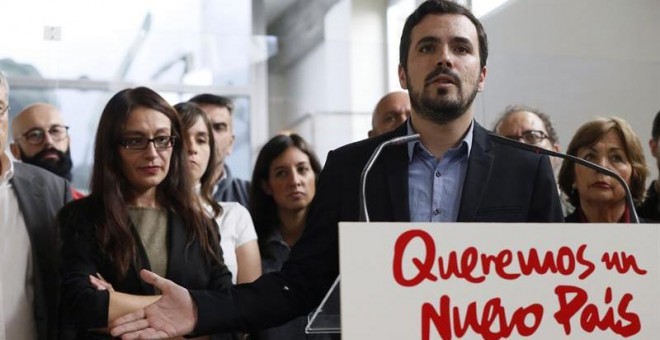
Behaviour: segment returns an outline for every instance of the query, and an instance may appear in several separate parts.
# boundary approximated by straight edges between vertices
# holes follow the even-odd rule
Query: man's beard
[[[73,166],[69,147],[65,153],[52,147],[43,150],[31,157],[26,156],[24,151],[20,149],[22,156],[20,161],[43,168],[57,175],[65,178],[70,181],[72,180],[71,170]],[[44,155],[50,152],[56,152],[59,158],[57,160],[50,158],[44,160]]]
[[[424,87],[421,92],[417,91],[409,83],[408,86],[412,109],[422,117],[438,124],[445,124],[454,121],[465,113],[471,106],[478,92],[478,84],[475,84],[470,93],[466,96],[464,95],[462,84],[459,76],[446,67],[440,67],[433,71],[425,78]],[[453,83],[457,88],[457,98],[448,98],[446,93],[448,89],[441,89],[437,90],[441,98],[436,98],[431,94],[426,92],[428,88],[429,92],[431,89],[426,86],[431,84],[432,80],[441,75],[449,76],[453,79]],[[407,79],[411,78],[406,74]],[[441,92],[445,92],[443,97]]]

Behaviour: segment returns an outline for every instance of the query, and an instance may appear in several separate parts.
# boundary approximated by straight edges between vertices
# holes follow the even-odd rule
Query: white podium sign
[[[517,224],[481,223],[339,223],[342,339],[492,339],[515,338],[553,339],[566,338],[585,339],[658,338],[660,331],[660,224]]]

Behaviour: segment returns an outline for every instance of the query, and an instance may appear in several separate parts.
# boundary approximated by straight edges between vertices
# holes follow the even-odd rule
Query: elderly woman
[[[643,201],[645,181],[648,174],[642,147],[638,138],[628,123],[620,118],[600,118],[589,122],[580,127],[569,144],[567,153],[594,163],[611,170],[621,176],[629,186],[636,206]],[[574,212],[566,217],[566,222],[593,223],[629,223],[631,213],[626,203],[625,190],[616,179],[579,165],[569,161],[564,161],[559,174],[559,184],[561,189],[569,198],[571,202],[576,208]]]

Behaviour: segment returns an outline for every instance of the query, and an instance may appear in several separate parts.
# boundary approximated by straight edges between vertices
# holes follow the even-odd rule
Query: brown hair
[[[618,134],[622,141],[627,159],[630,163],[632,168],[630,183],[630,189],[635,205],[639,205],[643,201],[645,190],[645,183],[648,172],[642,146],[639,139],[631,127],[625,120],[615,117],[610,118],[599,118],[586,123],[579,128],[573,137],[566,152],[570,155],[576,156],[579,149],[593,145],[609,131],[614,131]],[[579,205],[579,195],[577,191],[574,187],[575,181],[575,164],[570,161],[564,161],[560,170],[558,180],[560,188],[569,198],[571,203],[577,208]]]
[[[189,129],[201,118],[207,130],[209,138],[210,155],[207,166],[200,180],[201,184],[200,196],[211,206],[215,216],[221,215],[222,211],[221,207],[212,197],[212,192],[214,184],[213,177],[214,172],[213,165],[216,164],[215,144],[211,122],[202,109],[196,104],[192,102],[183,102],[175,105],[174,108],[179,114],[182,124],[182,132],[185,137]],[[187,137],[183,139],[187,142]]]
[[[188,229],[189,243],[198,238],[201,247],[209,260],[221,262],[220,253],[217,246],[219,241],[218,233],[211,220],[204,215],[198,200],[194,196],[187,169],[188,164],[181,138],[181,124],[175,110],[160,95],[145,86],[136,88],[122,90],[113,96],[106,105],[101,115],[96,136],[90,197],[102,202],[103,210],[97,230],[100,246],[112,261],[119,277],[124,277],[132,263],[136,263],[137,259],[136,241],[131,230],[126,201],[130,192],[130,185],[122,171],[119,150],[123,127],[131,112],[139,107],[153,109],[167,116],[171,123],[171,135],[176,138],[173,148],[168,174],[156,189],[156,201],[169,212],[177,215]]]

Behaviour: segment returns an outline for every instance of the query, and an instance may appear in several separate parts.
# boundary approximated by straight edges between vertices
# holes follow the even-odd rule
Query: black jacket
[[[320,177],[316,195],[310,207],[304,234],[292,249],[290,257],[280,272],[265,274],[252,284],[235,286],[231,293],[191,290],[191,294],[198,308],[198,321],[195,332],[201,334],[219,330],[263,328],[277,325],[308,312],[318,304],[338,274],[338,221],[358,221],[359,180],[362,169],[376,147],[385,140],[406,134],[406,124],[392,132],[345,146],[330,153]],[[473,139],[458,217],[458,222],[563,222],[562,211],[551,166],[547,157],[517,149],[492,140],[484,128],[475,123]],[[409,221],[408,186],[408,155],[406,144],[385,149],[373,167],[365,187],[371,221]]]
[[[131,266],[124,278],[119,279],[114,269],[113,262],[101,248],[97,236],[97,228],[103,207],[96,198],[87,197],[70,203],[63,208],[58,216],[58,222],[61,228],[63,244],[61,251],[62,263],[60,271],[62,280],[62,304],[67,323],[77,329],[77,339],[87,339],[96,337],[103,338],[107,337],[89,333],[85,330],[92,328],[103,328],[107,326],[109,295],[108,291],[98,291],[90,284],[88,276],[100,273],[117,291],[130,294],[145,295],[155,295],[154,288],[140,279],[139,270],[150,268],[148,257],[141,242],[137,241],[139,263]],[[167,245],[168,249],[167,278],[186,288],[193,289],[206,289],[217,292],[227,289],[231,286],[231,274],[224,264],[209,260],[205,257],[200,245],[196,239],[189,243],[189,235],[181,220],[174,214],[168,213]],[[136,230],[132,228],[134,239],[140,240]],[[221,254],[219,243],[216,250]]]

